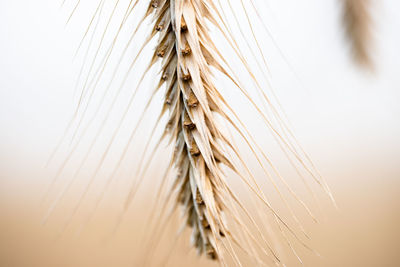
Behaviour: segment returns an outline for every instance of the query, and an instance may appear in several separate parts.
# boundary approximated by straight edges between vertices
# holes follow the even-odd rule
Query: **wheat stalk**
[[[370,53],[371,33],[371,16],[370,12],[371,6],[371,0],[344,0],[343,5],[343,22],[347,37],[350,43],[353,56],[355,61],[359,64],[366,67],[372,67],[372,61]]]

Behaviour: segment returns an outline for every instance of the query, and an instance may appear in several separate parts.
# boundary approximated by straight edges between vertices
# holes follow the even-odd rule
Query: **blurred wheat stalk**
[[[371,0],[343,0],[343,24],[346,31],[347,37],[350,43],[353,56],[355,61],[361,66],[371,68],[373,64],[370,53],[371,53],[371,24],[372,20],[371,15],[371,11],[372,5]]]

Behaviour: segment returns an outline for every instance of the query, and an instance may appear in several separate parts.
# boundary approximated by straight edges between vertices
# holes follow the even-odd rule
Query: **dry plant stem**
[[[344,24],[348,40],[350,41],[353,55],[356,62],[361,65],[367,67],[372,67],[372,61],[370,55],[369,47],[371,42],[371,35],[370,31],[371,21],[370,9],[371,5],[371,0],[344,0],[343,22]]]

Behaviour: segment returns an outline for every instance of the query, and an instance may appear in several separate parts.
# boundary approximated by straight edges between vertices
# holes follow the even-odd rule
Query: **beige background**
[[[47,159],[61,136],[74,109],[76,101],[73,91],[82,55],[72,62],[73,56],[86,22],[84,12],[78,13],[76,18],[69,27],[64,27],[69,7],[59,10],[59,4],[54,1],[21,1],[1,0],[0,5],[0,244],[0,266],[142,266],[149,251],[143,242],[155,239],[151,235],[152,225],[146,221],[154,199],[154,184],[158,184],[167,153],[162,149],[147,176],[145,184],[119,229],[110,239],[110,235],[125,193],[131,182],[126,174],[137,163],[151,124],[157,114],[154,109],[150,110],[116,182],[112,184],[97,213],[81,234],[77,234],[109,172],[125,145],[131,120],[127,123],[87,198],[66,230],[62,232],[63,224],[73,208],[89,177],[99,160],[98,153],[90,158],[81,175],[45,225],[40,223],[48,208],[73,174],[87,146],[96,134],[95,128],[90,130],[80,149],[44,202],[42,196],[60,164],[71,148],[68,137],[48,168],[44,167]],[[376,41],[373,55],[376,63],[376,71],[373,75],[359,70],[351,63],[339,23],[340,15],[336,1],[289,1],[268,1],[268,14],[266,20],[279,45],[294,69],[294,74],[268,39],[264,40],[271,71],[273,85],[299,139],[319,168],[333,191],[339,206],[337,211],[322,195],[320,223],[315,224],[305,217],[304,224],[311,237],[310,244],[324,257],[320,258],[303,251],[302,256],[307,266],[398,266],[400,262],[399,250],[400,200],[400,89],[400,65],[399,2],[386,0],[376,3],[374,32]],[[166,235],[159,238],[160,242],[147,264],[158,267],[163,262],[169,266],[200,266],[213,265],[209,261],[198,258],[188,245],[188,231],[172,246],[177,224],[166,225]],[[113,128],[112,122],[107,128],[96,151],[103,151]],[[275,149],[269,147],[271,140],[261,140],[267,151],[275,155]],[[276,156],[276,164],[285,170],[286,163]],[[243,108],[243,118],[251,118],[251,112]],[[121,112],[118,108],[111,121],[117,120]],[[290,257],[288,266],[300,265]],[[146,93],[138,96],[137,108],[141,102]],[[137,113],[135,108],[129,115],[132,120]],[[233,102],[241,102],[233,96]],[[257,137],[264,138],[260,131]]]

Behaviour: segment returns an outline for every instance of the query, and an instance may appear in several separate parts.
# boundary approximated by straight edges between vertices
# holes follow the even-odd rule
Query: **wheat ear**
[[[288,238],[286,232],[306,248],[311,250],[297,235],[283,217],[275,211],[239,153],[232,136],[224,131],[232,129],[241,137],[283,201],[288,208],[294,221],[303,233],[307,235],[274,181],[273,176],[281,180],[290,193],[305,209],[314,218],[308,207],[298,197],[285,181],[240,118],[223,97],[214,82],[214,74],[218,72],[226,77],[243,96],[254,109],[255,113],[275,137],[278,144],[296,171],[303,179],[303,174],[298,171],[299,166],[309,175],[331,196],[329,189],[315,168],[313,163],[302,149],[264,91],[264,87],[257,80],[236,41],[220,1],[208,0],[130,0],[118,30],[97,69],[93,69],[109,24],[120,2],[116,0],[112,10],[85,80],[77,110],[82,109],[81,119],[77,125],[76,134],[86,113],[86,109],[81,107],[81,100],[87,99],[86,107],[89,105],[93,93],[108,61],[123,27],[139,2],[144,3],[145,13],[138,23],[125,48],[93,116],[57,173],[56,178],[62,171],[66,163],[72,156],[103,103],[107,92],[134,37],[144,21],[152,19],[152,27],[150,35],[143,43],[130,65],[101,125],[80,166],[84,164],[105,124],[128,77],[143,50],[154,39],[158,40],[150,61],[133,92],[121,118],[108,143],[100,161],[68,219],[66,225],[76,213],[101,167],[129,110],[142,81],[151,68],[156,67],[161,74],[156,87],[146,105],[115,168],[105,184],[107,188],[121,165],[137,129],[155,95],[162,90],[164,101],[158,121],[166,117],[167,122],[161,139],[155,147],[154,152],[164,138],[175,146],[170,163],[162,184],[166,184],[166,177],[173,166],[176,173],[171,189],[163,206],[173,200],[182,207],[186,224],[192,228],[192,243],[199,253],[225,264],[224,255],[226,251],[238,266],[240,262],[235,250],[239,249],[258,264],[262,262],[258,253],[260,249],[275,265],[280,263],[279,257],[263,234],[257,222],[242,204],[227,182],[224,171],[229,170],[241,179],[247,186],[253,197],[258,199],[270,212],[283,238],[297,257],[296,252]],[[262,99],[266,101],[265,110],[261,109],[244,87],[231,65],[213,43],[208,26],[216,28],[239,61]],[[266,67],[266,61],[243,1],[241,0],[244,14],[256,46]],[[118,218],[120,222],[143,179],[140,179],[137,184],[133,184],[125,202],[125,207]],[[50,215],[80,171],[80,167],[49,211]],[[235,8],[227,1],[226,9],[231,11],[242,36],[246,37],[238,20]],[[88,28],[96,16],[100,17],[105,1],[100,0]],[[146,171],[154,154],[152,152],[149,161],[135,174],[140,178]],[[256,14],[258,20],[262,21],[253,0],[249,1]],[[106,187],[96,201],[96,208],[104,195]],[[267,116],[272,116],[277,122],[272,122]],[[257,57],[255,57],[258,67],[262,69]],[[73,10],[74,13],[80,2],[79,0]],[[265,30],[268,34],[268,28],[263,24]],[[158,192],[164,190],[161,185]],[[257,239],[252,232],[257,232]],[[251,51],[250,43],[246,42]]]
[[[230,145],[215,123],[215,112],[226,118],[226,114],[219,108],[218,93],[213,83],[210,67],[222,68],[213,59],[212,52],[208,49],[214,47],[204,22],[208,15],[207,1],[157,0],[151,2],[150,10],[154,9],[155,26],[154,30],[159,32],[158,46],[153,57],[162,57],[162,76],[159,86],[166,85],[164,109],[169,111],[169,120],[165,131],[175,144],[175,150],[172,160],[178,171],[175,183],[175,189],[179,192],[178,201],[182,204],[188,225],[192,228],[192,243],[197,249],[199,253],[205,253],[212,259],[218,259],[217,239],[229,232],[223,220],[222,211],[226,206],[223,193],[226,186],[223,174],[220,168],[221,163],[232,167],[231,163],[225,156],[221,145]]]
[[[372,62],[369,49],[370,51],[371,33],[370,34],[371,18],[370,12],[371,4],[371,0],[344,0],[343,7],[344,7],[343,16],[343,22],[346,32],[347,38],[350,42],[353,55],[354,58],[357,63],[363,66],[370,67],[372,66]]]

